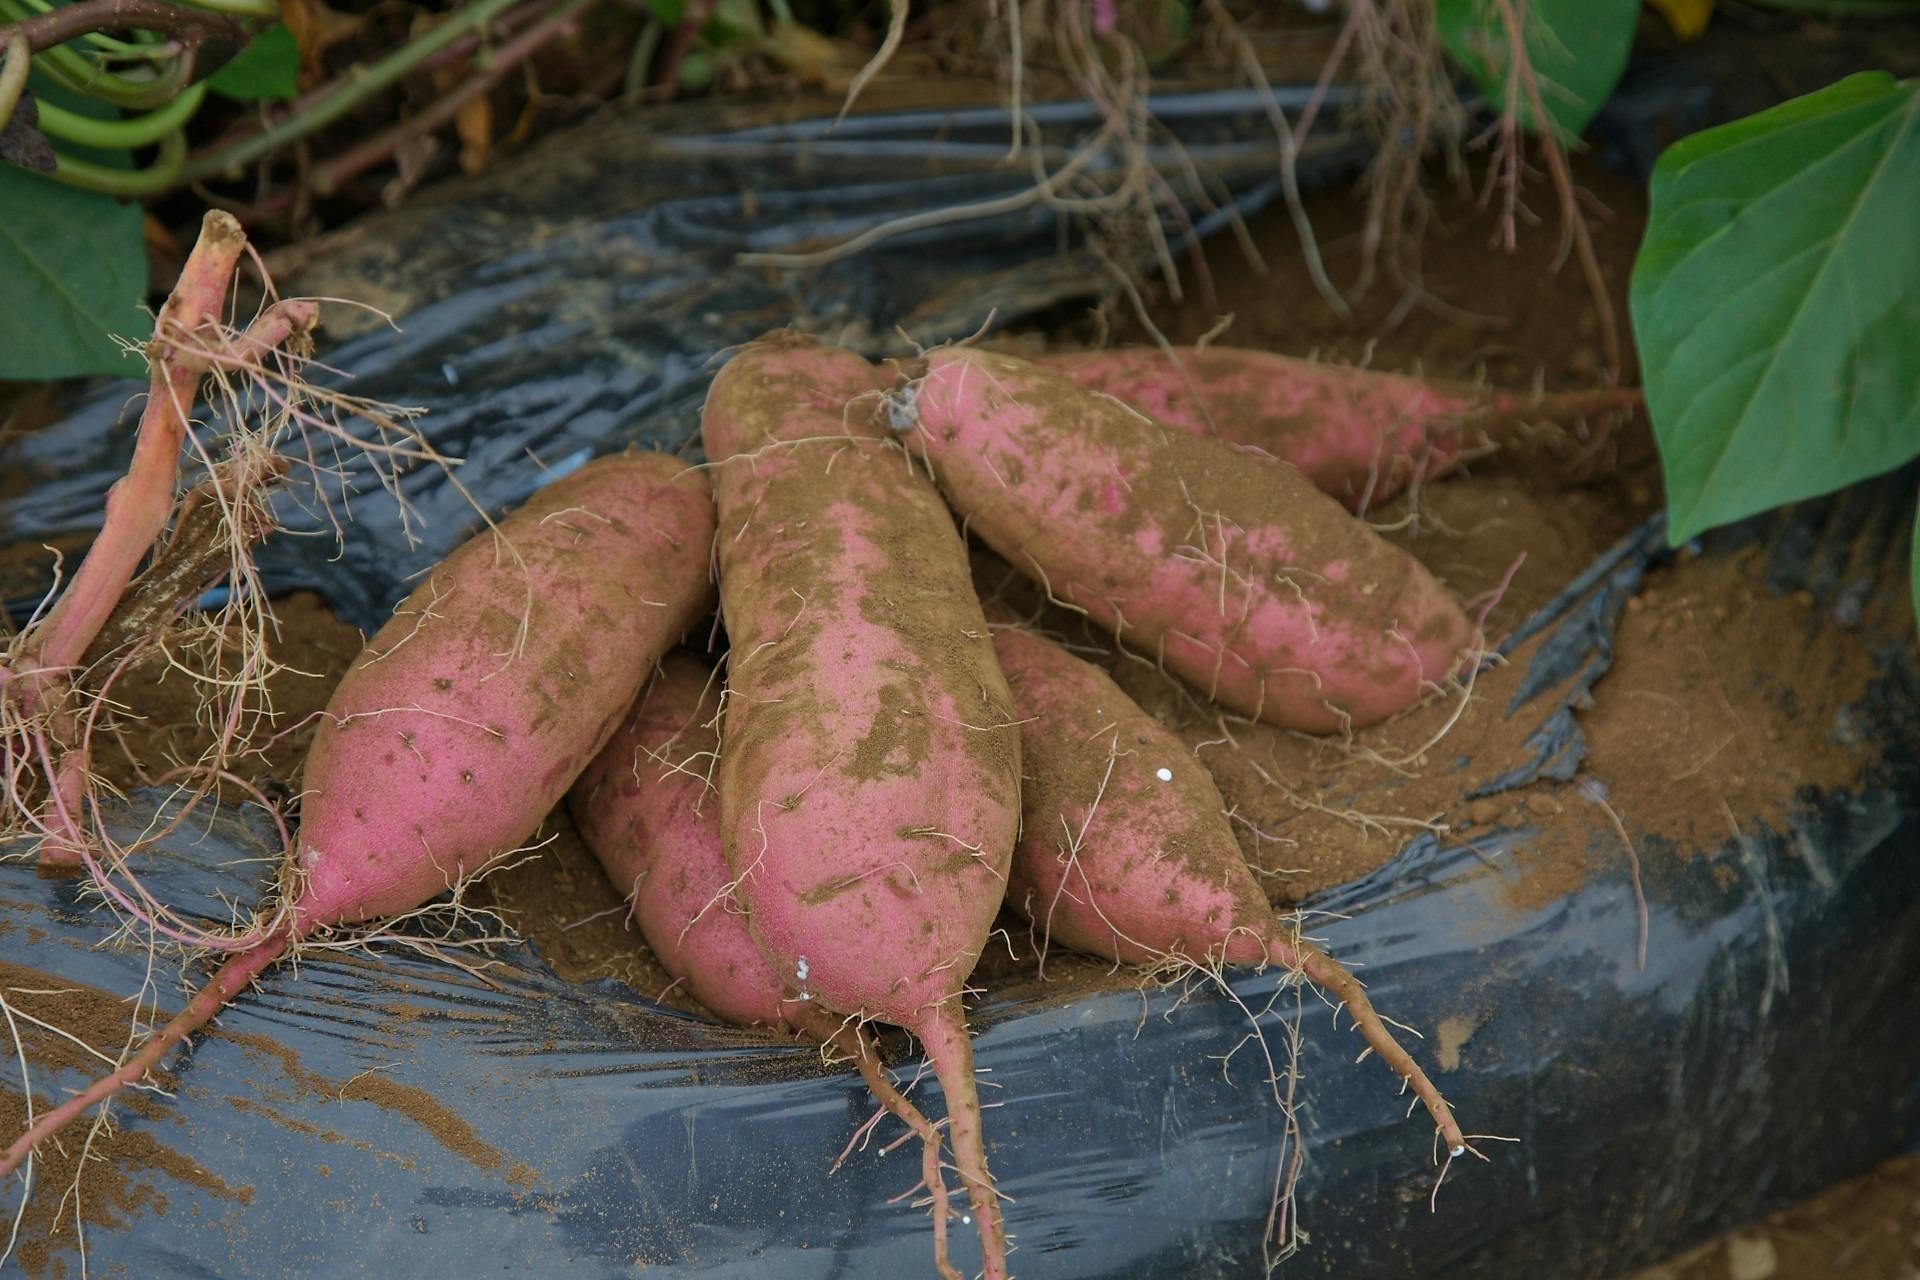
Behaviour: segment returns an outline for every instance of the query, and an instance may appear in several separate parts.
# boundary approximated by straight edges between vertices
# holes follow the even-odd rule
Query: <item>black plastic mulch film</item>
[[[1519,1138],[1454,1171],[1432,1213],[1429,1130],[1322,1004],[1306,1000],[1300,1108],[1308,1149],[1298,1197],[1311,1241],[1282,1275],[1600,1277],[1646,1262],[1916,1145],[1920,1062],[1909,1045],[1920,956],[1920,763],[1912,751],[1920,693],[1901,642],[1888,642],[1889,667],[1841,725],[1885,759],[1858,796],[1809,795],[1785,831],[1754,824],[1716,860],[1740,872],[1728,888],[1703,858],[1650,850],[1648,969],[1635,968],[1636,906],[1622,867],[1532,911],[1503,902],[1501,849],[1532,838],[1526,828],[1417,840],[1379,872],[1316,898],[1328,949],[1360,971],[1380,1008],[1422,1029],[1459,1016],[1477,1027],[1440,1083],[1471,1128]],[[489,985],[400,951],[317,957],[272,972],[191,1049],[170,1061],[180,1089],[159,1119],[117,1115],[250,1195],[245,1203],[153,1174],[167,1207],[88,1234],[91,1274],[185,1277],[473,1275],[892,1277],[930,1273],[926,1215],[889,1202],[917,1179],[914,1155],[867,1148],[831,1177],[827,1166],[872,1109],[856,1077],[824,1072],[816,1052],[662,1010],[618,985],[561,982],[525,947],[507,950]],[[327,353],[361,394],[430,408],[424,427],[490,509],[519,500],[542,476],[631,441],[686,444],[715,354],[776,324],[795,323],[875,353],[901,350],[896,324],[927,344],[1086,294],[1100,277],[1044,208],[942,226],[800,277],[736,266],[739,251],[812,247],[903,212],[1006,195],[1030,180],[997,168],[1008,134],[998,111],[852,119],[829,137],[819,121],[660,137],[657,125],[615,124],[320,243],[291,272],[294,289],[390,302],[403,328],[368,330]],[[1121,994],[1017,1005],[988,995],[974,1011],[995,1173],[1009,1196],[1016,1273],[1029,1279],[1254,1276],[1284,1122],[1250,1061],[1219,1068],[1246,1025],[1228,1000]],[[1606,671],[1617,614],[1664,543],[1652,525],[1614,549],[1528,625],[1549,634],[1512,714],[1538,721],[1536,763],[1493,786],[1571,775],[1585,751],[1572,707]],[[363,483],[343,552],[329,539],[276,539],[262,557],[276,587],[316,587],[352,622],[376,627],[413,573],[462,537],[473,516],[430,469],[406,482],[427,540],[409,549],[389,498]],[[129,384],[119,384],[13,452],[43,476],[0,508],[8,542],[87,529],[124,458]],[[1774,586],[1837,595],[1844,563],[1903,571],[1895,500],[1873,490],[1734,529],[1707,547],[1763,541]],[[0,863],[7,959],[116,993],[138,988],[143,952],[93,948],[105,925],[67,883]],[[270,824],[234,814],[181,833],[152,857],[151,887],[179,909],[225,920],[226,902],[255,900],[277,844]],[[1263,113],[1251,96],[1222,92],[1155,104],[1246,209],[1278,193]],[[295,1089],[250,1037],[269,1036],[328,1081],[369,1073],[431,1093],[473,1128],[468,1141],[393,1108]],[[1616,155],[1644,161],[1645,109],[1614,114]],[[1048,138],[1066,143],[1087,124],[1083,107],[1045,108]],[[1317,171],[1349,166],[1357,152],[1323,125]],[[1279,979],[1274,973],[1232,979],[1246,1005],[1264,1005]],[[1670,105],[1696,109],[1703,89],[1667,80]],[[978,1257],[970,1231],[956,1227],[957,1262]]]

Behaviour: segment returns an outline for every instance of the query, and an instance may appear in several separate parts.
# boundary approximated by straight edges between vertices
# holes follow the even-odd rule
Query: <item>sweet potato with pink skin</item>
[[[786,987],[750,941],[743,912],[732,900],[714,789],[709,779],[718,753],[719,676],[709,667],[681,651],[667,656],[623,723],[568,793],[568,808],[584,840],[613,883],[632,903],[631,917],[660,963],[691,995],[720,1018],[735,1025],[777,1028],[790,1025],[782,1006]]]
[[[1505,432],[1525,422],[1571,418],[1628,408],[1641,401],[1636,389],[1607,388],[1548,394],[1515,392],[1321,363],[1262,351],[1221,347],[1175,347],[1172,353],[1150,347],[1050,354],[1035,362],[1092,390],[1113,396],[1169,425],[1261,450],[1298,468],[1314,485],[1358,512],[1393,499],[1416,479],[1441,477]]]
[[[1047,940],[1122,963],[1156,964],[1173,957],[1203,966],[1276,964],[1297,970],[1342,1001],[1371,1048],[1402,1077],[1426,1105],[1450,1150],[1459,1155],[1466,1139],[1435,1085],[1392,1035],[1351,973],[1317,948],[1282,927],[1243,859],[1214,780],[1176,735],[1135,704],[1108,675],[1040,636],[1015,626],[995,626],[995,646],[1021,721],[1023,826],[1009,879],[1007,902],[1033,921]]]
[[[708,566],[715,519],[706,479],[684,462],[662,454],[629,454],[599,460],[542,490],[492,530],[482,530],[438,565],[378,632],[334,691],[305,763],[301,826],[283,890],[290,909],[269,929],[243,943],[183,1010],[119,1069],[47,1115],[0,1159],[0,1173],[16,1167],[37,1142],[89,1107],[139,1079],[174,1045],[200,1027],[272,961],[315,932],[408,913],[526,841],[607,739],[658,660],[711,606],[714,594]]]
[[[719,556],[722,608],[732,652],[718,779],[727,858],[756,943],[791,989],[834,1012],[898,1024],[922,1039],[947,1097],[951,1150],[979,1220],[987,1276],[1005,1277],[1004,1225],[988,1171],[961,997],[1001,900],[1018,820],[1019,744],[1007,693],[971,582],[965,548],[939,495],[876,417],[888,379],[857,356],[783,335],[747,346],[720,371],[706,400],[703,429],[720,517]]]
[[[1454,672],[1477,632],[1459,605],[1423,567],[1314,488],[1294,467],[1175,429],[1023,360],[951,347],[933,352],[893,412],[908,449],[929,461],[942,488],[971,531],[1062,602],[1085,613],[1231,710],[1289,728],[1320,733],[1366,726],[1406,709]]]
[[[720,828],[718,799],[708,778],[718,750],[719,684],[715,670],[683,651],[668,655],[627,718],[570,791],[567,804],[586,843],[616,887],[628,893],[639,931],[667,971],[714,1014],[735,1025],[792,1028],[833,1046],[855,1064],[878,1099],[922,1140],[922,1178],[933,1200],[936,1268],[944,1280],[960,1280],[947,1258],[948,1201],[940,1161],[942,1144],[935,1128],[888,1080],[866,1031],[823,1010],[816,1002],[794,999],[751,940],[744,914],[733,898]]]
[[[450,887],[455,880],[526,841],[607,739],[659,659],[712,605],[709,560],[714,518],[707,480],[683,461],[657,452],[603,459],[539,492],[501,530],[518,563],[485,532],[452,553],[396,611],[334,693],[308,756],[298,849],[304,883],[301,912],[333,925],[402,914]]]

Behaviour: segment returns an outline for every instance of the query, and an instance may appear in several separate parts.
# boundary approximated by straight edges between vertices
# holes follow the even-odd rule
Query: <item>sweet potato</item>
[[[1410,555],[1390,545],[1314,487],[1292,466],[1169,427],[1058,375],[1010,357],[948,347],[927,356],[923,372],[892,408],[907,447],[928,460],[942,489],[974,533],[1067,605],[1083,612],[1232,710],[1285,727],[1321,733],[1367,725],[1407,708],[1452,674],[1477,632],[1458,604]]]
[[[844,1023],[812,1001],[790,999],[782,979],[759,953],[748,931],[745,915],[733,900],[720,828],[718,800],[708,779],[718,751],[719,689],[714,669],[683,651],[669,655],[627,718],[570,791],[567,803],[584,839],[613,883],[630,897],[632,918],[665,969],[714,1014],[737,1025],[791,1028],[833,1047],[855,1064],[878,1100],[922,1139],[922,1178],[933,1200],[936,1268],[944,1280],[959,1280],[947,1258],[947,1198],[940,1160],[942,1143],[933,1126],[888,1080],[868,1033],[856,1023]]]
[[[723,615],[732,648],[718,781],[727,857],[753,938],[794,994],[841,1015],[878,1019],[907,1028],[923,1041],[947,1099],[951,1149],[979,1221],[987,1276],[1005,1277],[1004,1224],[988,1170],[961,996],[1002,898],[1018,818],[1019,744],[1007,694],[970,580],[964,546],[938,494],[875,416],[887,380],[858,356],[781,335],[746,347],[722,369],[709,392],[702,423],[722,529],[717,542]]]
[[[1298,971],[1342,1001],[1371,1048],[1408,1083],[1429,1111],[1450,1151],[1459,1155],[1466,1141],[1446,1102],[1422,1069],[1397,1042],[1353,975],[1322,951],[1283,928],[1245,863],[1224,815],[1225,805],[1211,777],[1174,734],[1135,704],[1107,674],[1040,636],[1014,626],[995,626],[995,646],[1021,721],[1023,826],[1009,878],[1007,902],[1032,920],[1049,941],[1126,964],[1157,964],[1176,959],[1202,967],[1278,964]]]
[[[1548,394],[1514,392],[1322,363],[1247,349],[1176,347],[1171,353],[1152,347],[1059,353],[1042,357],[1036,362],[1090,389],[1113,396],[1169,425],[1261,450],[1298,468],[1312,483],[1353,510],[1363,511],[1396,497],[1418,478],[1438,478],[1523,423],[1572,418],[1630,407],[1641,399],[1636,389],[1607,388]]]
[[[183,1010],[116,1071],[48,1113],[0,1159],[0,1174],[17,1166],[38,1142],[89,1107],[141,1078],[173,1046],[199,1028],[275,959],[316,933],[410,912],[526,841],[611,734],[655,663],[711,605],[712,504],[702,474],[663,454],[631,454],[598,461],[542,490],[492,531],[483,531],[457,549],[400,605],[337,687],[322,718],[307,760],[296,850],[282,881],[283,909],[243,941]]]

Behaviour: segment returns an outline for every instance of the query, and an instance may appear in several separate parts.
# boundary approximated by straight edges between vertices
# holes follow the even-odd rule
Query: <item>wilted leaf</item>
[[[480,93],[463,103],[456,115],[456,131],[462,143],[458,160],[463,172],[469,175],[477,174],[484,169],[490,155],[493,139],[493,114],[491,101],[486,93]]]

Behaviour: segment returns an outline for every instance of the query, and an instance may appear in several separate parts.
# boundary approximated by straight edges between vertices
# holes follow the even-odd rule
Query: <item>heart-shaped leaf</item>
[[[1649,224],[1632,277],[1631,304],[1649,408],[1666,475],[1670,537],[1679,544],[1708,528],[1848,485],[1920,454],[1920,84],[1864,72],[1773,109],[1684,139],[1662,155],[1653,175]]]
[[[1517,118],[1528,130],[1540,131],[1524,84],[1512,84],[1512,46],[1502,8],[1506,2],[1523,30],[1524,63],[1537,82],[1543,106],[1562,139],[1577,138],[1614,89],[1623,75],[1636,27],[1641,0],[1436,0],[1435,18],[1439,34],[1449,53],[1470,73],[1495,110],[1505,110],[1511,101]]]

